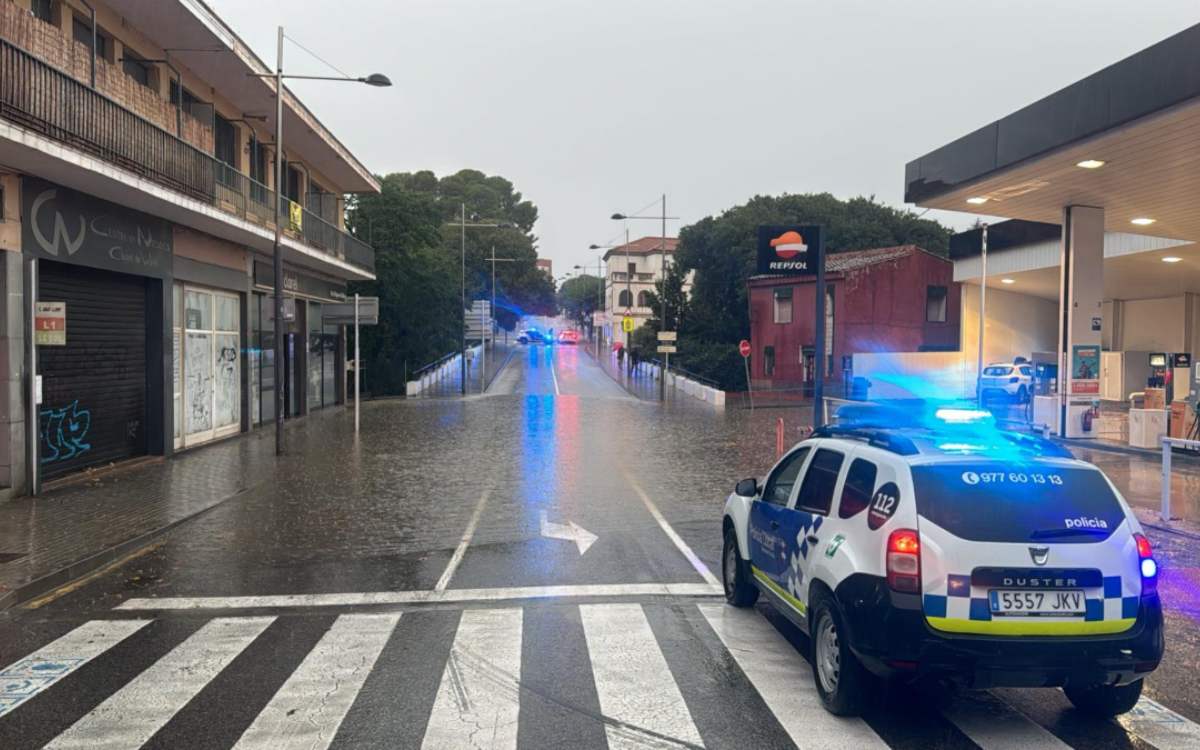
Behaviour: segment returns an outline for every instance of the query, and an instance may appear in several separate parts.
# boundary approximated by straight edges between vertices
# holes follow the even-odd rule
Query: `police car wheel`
[[[738,547],[736,535],[732,527],[725,530],[722,566],[725,598],[730,605],[743,608],[752,606],[758,598],[758,590],[749,577],[750,572],[748,564],[742,559]]]
[[[1129,684],[1120,686],[1102,685],[1077,687],[1069,685],[1063,688],[1064,692],[1073,705],[1082,712],[1105,718],[1113,717],[1130,711],[1137,703],[1142,691],[1144,681],[1140,679]]]
[[[818,598],[814,605],[811,632],[811,660],[815,685],[824,707],[832,714],[840,716],[857,716],[865,703],[870,687],[870,677],[849,648],[842,619],[834,602],[826,595]]]

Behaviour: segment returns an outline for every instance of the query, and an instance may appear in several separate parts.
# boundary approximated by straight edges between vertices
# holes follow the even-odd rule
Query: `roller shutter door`
[[[41,260],[39,267],[39,298],[45,301],[66,301],[67,346],[38,346],[38,369],[43,378],[43,396],[40,411],[40,459],[43,476],[48,479],[85,468],[144,454],[146,450],[146,406],[147,384],[146,351],[146,282],[145,278]]]

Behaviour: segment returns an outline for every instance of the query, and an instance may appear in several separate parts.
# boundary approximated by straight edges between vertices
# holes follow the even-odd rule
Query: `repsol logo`
[[[1009,577],[1005,576],[1002,580],[1002,586],[1021,588],[1069,588],[1078,586],[1077,579],[1073,578],[1038,577],[1015,576]]]
[[[1093,517],[1081,517],[1077,518],[1069,518],[1063,520],[1067,529],[1077,528],[1084,528],[1107,529],[1108,527],[1106,520]]]

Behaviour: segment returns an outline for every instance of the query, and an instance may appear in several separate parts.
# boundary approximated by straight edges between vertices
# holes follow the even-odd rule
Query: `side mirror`
[[[748,478],[738,482],[735,487],[735,494],[741,497],[757,497],[759,489],[756,478]]]

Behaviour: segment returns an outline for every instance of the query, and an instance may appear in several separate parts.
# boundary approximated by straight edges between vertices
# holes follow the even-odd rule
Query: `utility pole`
[[[666,294],[667,286],[667,265],[666,230],[667,213],[666,208],[666,197],[665,192],[662,197],[662,228],[661,251],[661,270],[662,282],[660,306],[661,308],[660,331],[668,331]],[[665,401],[666,395],[665,385],[667,372],[669,371],[669,365],[670,353],[664,353],[663,367],[660,373],[660,400]]]
[[[283,454],[284,400],[284,339],[283,268],[281,246],[282,235],[283,165],[283,71],[284,29],[279,25],[277,44],[277,67],[275,77],[276,111],[275,152],[275,187],[273,263],[274,309],[275,387],[274,391],[275,409],[275,451],[277,456]],[[178,94],[182,101],[182,88]]]
[[[461,205],[461,298],[461,340],[460,359],[461,395],[466,396],[466,380],[467,376],[466,359],[467,346],[466,341],[466,316],[465,293],[465,249],[466,227],[466,214],[465,201]]]
[[[986,302],[987,261],[988,233],[988,225],[984,222],[981,233],[981,282],[978,336],[977,373],[977,395],[980,407],[984,407],[984,395],[982,387],[982,378],[984,363],[984,349]]]

